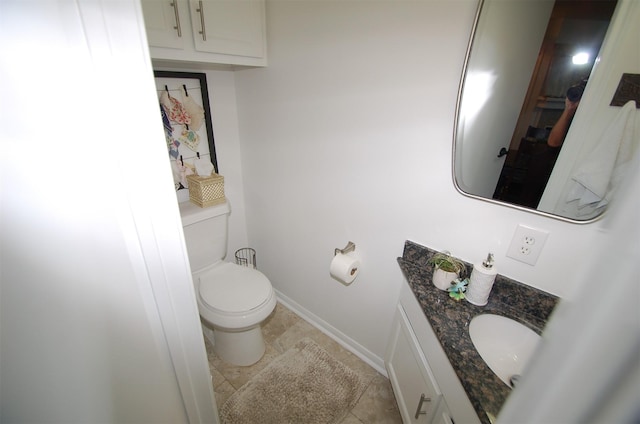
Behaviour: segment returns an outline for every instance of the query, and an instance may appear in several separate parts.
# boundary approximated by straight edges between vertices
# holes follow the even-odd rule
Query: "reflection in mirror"
[[[478,14],[468,52],[458,104],[454,146],[454,176],[457,187],[465,194],[531,209],[537,208],[568,132],[575,112],[579,107],[618,0],[484,0],[479,5]]]

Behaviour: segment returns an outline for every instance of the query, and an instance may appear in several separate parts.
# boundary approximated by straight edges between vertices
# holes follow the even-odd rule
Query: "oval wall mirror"
[[[573,222],[591,222],[605,209],[583,219],[550,213],[538,207],[570,126],[573,114],[588,97],[582,98],[617,4],[615,0],[481,0],[468,49],[458,98],[453,153],[453,174],[456,187],[465,195]]]

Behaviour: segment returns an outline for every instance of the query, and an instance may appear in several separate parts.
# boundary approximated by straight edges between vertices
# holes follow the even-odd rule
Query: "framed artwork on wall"
[[[195,173],[196,163],[201,164],[208,161],[213,165],[214,173],[218,170],[206,77],[205,73],[161,71],[154,71],[155,83],[158,96],[160,115],[162,119],[165,132],[165,140],[173,174],[175,188],[179,195],[183,193],[188,197],[188,187],[187,176]]]

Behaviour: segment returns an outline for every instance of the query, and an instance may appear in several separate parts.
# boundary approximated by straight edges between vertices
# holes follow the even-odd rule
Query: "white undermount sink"
[[[511,319],[502,316],[491,314],[482,314],[473,318],[469,325],[469,333],[474,346],[484,361],[499,378],[511,388],[510,382],[513,376],[520,376],[540,340],[540,336],[527,327]]]

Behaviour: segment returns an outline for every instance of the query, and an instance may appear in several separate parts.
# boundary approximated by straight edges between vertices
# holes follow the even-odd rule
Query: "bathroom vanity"
[[[515,320],[540,334],[557,302],[557,297],[498,275],[487,305],[480,307],[463,300],[457,301],[449,297],[448,293],[437,288],[431,283],[432,269],[427,260],[437,252],[407,240],[402,257],[398,261],[405,278],[395,316],[392,332],[385,357],[385,362],[403,420],[407,423],[490,423],[497,415],[512,390],[489,368],[473,345],[469,332],[469,323],[475,316],[483,314],[495,314]]]

